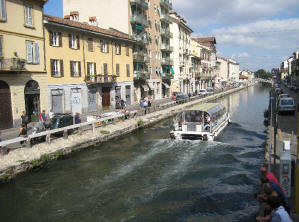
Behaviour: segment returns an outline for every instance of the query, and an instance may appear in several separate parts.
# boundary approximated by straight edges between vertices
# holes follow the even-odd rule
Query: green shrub
[[[110,134],[110,131],[102,130],[101,130],[100,133],[103,134],[107,134],[105,135]]]
[[[139,128],[143,128],[144,127],[144,123],[143,120],[139,119],[137,123]]]

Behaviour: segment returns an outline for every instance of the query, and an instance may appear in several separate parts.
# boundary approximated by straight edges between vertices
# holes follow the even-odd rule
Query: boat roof
[[[196,105],[187,109],[189,111],[199,111],[206,112],[210,115],[212,115],[217,112],[223,109],[223,105],[219,103],[205,103],[197,105]]]

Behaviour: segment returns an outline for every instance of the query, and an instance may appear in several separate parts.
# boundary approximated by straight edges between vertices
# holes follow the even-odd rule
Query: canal
[[[225,105],[230,112],[232,123],[218,138],[216,142],[186,141],[178,141],[170,140],[168,134],[171,128],[172,118],[151,127],[84,151],[76,153],[65,159],[52,162],[46,168],[21,175],[9,183],[0,185],[0,209],[1,221],[10,222],[83,222],[107,221],[111,222],[182,221],[253,221],[259,206],[253,195],[259,188],[259,167],[263,164],[264,152],[263,146],[266,138],[263,113],[268,106],[268,89],[258,85],[231,95],[218,101]]]

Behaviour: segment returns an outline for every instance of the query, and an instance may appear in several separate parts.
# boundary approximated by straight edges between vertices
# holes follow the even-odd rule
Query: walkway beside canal
[[[118,121],[112,124],[106,125],[96,128],[94,133],[92,130],[85,131],[81,133],[78,132],[68,136],[68,139],[60,138],[53,140],[50,144],[46,143],[42,143],[35,145],[30,148],[21,148],[14,150],[7,155],[0,156],[0,180],[5,181],[21,173],[29,170],[33,168],[38,167],[48,161],[59,158],[72,152],[83,149],[132,132],[136,130],[140,127],[146,127],[176,114],[185,108],[200,103],[208,102],[224,96],[241,90],[248,87],[241,87],[232,89],[196,100],[157,111],[143,116],[139,116],[123,121]]]
[[[295,161],[297,153],[297,124],[298,122],[297,117],[297,112],[293,115],[280,115],[274,116],[275,109],[273,112],[273,118],[277,118],[277,132],[276,137],[274,134],[275,130],[274,123],[272,129],[272,139],[270,135],[271,128],[269,125],[267,132],[267,136],[265,157],[267,164],[269,161],[269,153],[271,141],[272,141],[271,164],[271,171],[275,174],[278,179],[280,178],[280,161],[279,157],[284,148],[284,144],[283,141],[290,141],[290,148],[292,160]],[[295,199],[296,194],[295,193],[296,181],[295,179],[291,188],[291,196],[289,200],[294,211]],[[299,95],[296,93],[290,90],[285,87],[282,87],[284,92],[288,94],[295,99],[295,104],[299,104]],[[292,217],[294,221],[299,221],[299,214],[292,213]],[[295,168],[294,171],[295,174]]]

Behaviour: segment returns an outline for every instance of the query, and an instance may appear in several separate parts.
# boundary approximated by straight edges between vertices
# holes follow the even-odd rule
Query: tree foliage
[[[272,74],[263,69],[260,69],[253,74],[255,74],[255,78],[270,79],[272,78]]]

